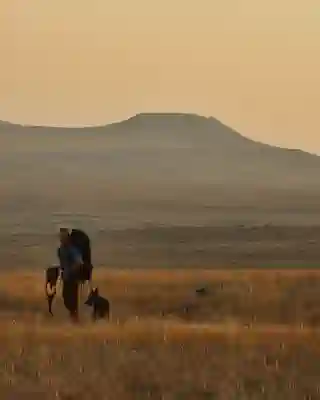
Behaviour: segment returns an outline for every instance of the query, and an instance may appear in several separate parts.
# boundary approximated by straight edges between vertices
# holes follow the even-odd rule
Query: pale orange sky
[[[320,116],[317,112],[320,104],[320,0],[164,0],[160,1],[150,0],[0,0],[0,119],[23,123],[80,125],[85,124],[102,124],[121,119],[139,112],[157,111],[188,112],[214,116],[246,135],[265,142],[292,147],[297,147],[320,153]]]

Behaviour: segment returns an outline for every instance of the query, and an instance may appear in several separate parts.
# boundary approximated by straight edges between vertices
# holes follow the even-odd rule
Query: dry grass
[[[93,325],[88,320],[88,310],[82,308],[82,324],[74,327],[68,323],[60,299],[54,304],[55,318],[49,318],[45,312],[43,274],[31,272],[2,273],[0,283],[0,372],[0,399],[108,399],[113,400],[142,399],[227,399],[268,399],[272,400],[295,399],[320,399],[320,272],[316,271],[173,271],[126,271],[105,270],[96,272],[95,278],[102,292],[110,299],[112,307],[112,322]],[[208,286],[208,294],[197,297],[195,289],[204,285]]]

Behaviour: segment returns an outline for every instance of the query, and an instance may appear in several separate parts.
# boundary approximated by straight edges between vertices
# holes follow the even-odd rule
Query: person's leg
[[[78,321],[78,282],[75,280],[68,280],[63,283],[63,298],[64,304],[66,308],[69,312],[70,317],[74,322]]]
[[[88,275],[87,274],[88,284],[88,293],[89,293],[93,290],[92,277],[92,272],[93,268],[91,264],[90,266],[89,264],[87,273]]]
[[[74,280],[70,286],[70,304],[71,308],[70,312],[70,316],[73,321],[76,322],[78,321],[78,313],[79,297],[78,299],[79,293],[79,285],[77,281],[78,280]]]
[[[90,293],[93,288],[92,281],[92,273],[93,267],[91,264],[87,263],[85,263],[82,267],[81,278],[83,282],[83,284],[87,282],[88,294]]]
[[[87,267],[87,272],[88,288],[88,292],[90,293],[93,289],[92,279],[93,267],[90,263]]]

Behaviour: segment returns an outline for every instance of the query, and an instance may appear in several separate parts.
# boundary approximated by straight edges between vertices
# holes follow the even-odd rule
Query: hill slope
[[[93,175],[113,179],[130,179],[133,183],[145,182],[161,184],[167,183],[230,184],[244,184],[280,187],[312,187],[317,184],[320,170],[320,157],[297,150],[283,149],[252,141],[236,132],[215,119],[188,114],[140,114],[121,122],[99,127],[72,128],[27,127],[5,123],[0,124],[0,137],[2,144],[0,151],[1,157],[12,152],[32,156],[35,164],[45,159],[47,163],[70,160],[75,163],[66,170],[74,169],[80,157],[82,168],[87,163],[88,170],[86,174],[91,170]]]
[[[93,235],[95,262],[129,266],[170,265],[182,266],[199,265],[228,265],[236,259],[239,265],[270,263],[310,265],[319,259],[318,230],[303,230],[301,226],[312,226],[317,223],[320,212],[320,193],[318,186],[320,171],[320,157],[303,152],[277,148],[249,140],[216,120],[193,115],[165,114],[140,114],[125,121],[100,127],[74,128],[25,127],[6,123],[0,124],[0,258],[11,265],[45,265],[52,255],[55,230],[62,225],[82,227]],[[240,226],[254,226],[254,230],[246,232]],[[281,229],[267,227],[283,225]],[[257,225],[263,226],[260,230],[255,230]],[[146,223],[150,229],[144,230]]]

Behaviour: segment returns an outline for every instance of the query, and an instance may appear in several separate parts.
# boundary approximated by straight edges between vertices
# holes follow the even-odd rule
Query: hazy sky
[[[16,122],[47,124],[100,124],[118,120],[139,112],[158,111],[189,112],[214,116],[245,134],[261,141],[292,147],[300,147],[320,154],[320,0],[122,0],[0,0],[0,119]]]

